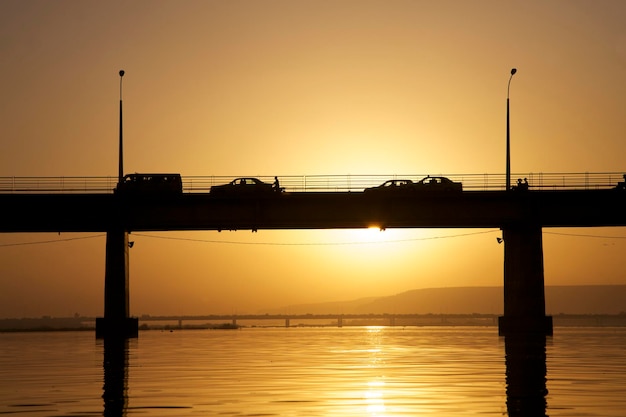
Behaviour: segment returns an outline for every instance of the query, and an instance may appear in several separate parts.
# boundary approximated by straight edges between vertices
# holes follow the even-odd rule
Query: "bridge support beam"
[[[129,248],[128,232],[121,229],[107,231],[106,246],[105,277],[104,302],[104,317],[96,318],[96,338],[133,338],[138,336],[138,319],[129,316]]]
[[[553,335],[552,316],[545,316],[545,301],[542,235],[542,228],[538,225],[528,224],[503,227],[504,253],[504,316],[499,318],[499,335],[506,335],[524,333],[537,333],[545,335]]]

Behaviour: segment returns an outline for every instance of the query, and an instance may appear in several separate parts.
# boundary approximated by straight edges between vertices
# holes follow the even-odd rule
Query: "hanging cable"
[[[106,235],[104,234],[100,234],[98,235],[86,236],[60,239],[52,240],[25,242],[16,243],[0,244],[0,247],[25,246],[30,245],[48,244],[64,242],[78,240],[83,240],[96,238],[101,237]]]
[[[442,239],[463,237],[475,235],[499,232],[499,230],[490,230],[486,231],[472,232],[452,235],[427,237],[421,238],[380,241],[372,241],[332,242],[310,243],[287,243],[265,242],[224,241],[216,240],[187,238],[153,235],[149,235],[138,233],[133,233],[133,236],[147,237],[149,238],[171,240],[187,241],[205,243],[229,244],[242,245],[255,245],[278,246],[328,246],[351,245],[381,244],[388,243],[396,243]]]

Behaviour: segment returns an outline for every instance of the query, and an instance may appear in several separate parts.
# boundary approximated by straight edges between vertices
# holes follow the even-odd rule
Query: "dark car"
[[[406,179],[397,179],[389,180],[378,186],[365,189],[364,193],[378,193],[407,194],[419,192],[435,192],[462,191],[462,184],[459,182],[454,182],[447,178],[443,177],[436,177],[428,176],[417,182]]]
[[[223,195],[259,195],[270,194],[274,192],[272,184],[266,183],[256,178],[244,177],[246,178],[237,178],[227,184],[212,186],[210,190],[210,194]]]
[[[390,193],[413,192],[415,184],[413,181],[406,179],[392,179],[394,180],[389,180],[378,186],[364,189],[364,192],[369,194],[370,193]]]
[[[449,179],[445,177],[439,177],[428,176],[415,184],[416,190],[423,191],[462,191],[462,183],[458,182],[454,182]]]
[[[183,189],[181,175],[176,173],[170,173],[166,174],[158,173],[136,173],[126,175],[114,192],[126,195],[175,195],[182,194]]]

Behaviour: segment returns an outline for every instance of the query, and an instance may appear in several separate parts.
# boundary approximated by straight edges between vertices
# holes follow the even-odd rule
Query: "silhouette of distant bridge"
[[[497,324],[498,315],[492,314],[418,314],[374,313],[368,314],[354,313],[321,314],[241,314],[219,315],[183,316],[157,316],[145,315],[140,317],[140,321],[149,327],[155,327],[154,324],[148,326],[148,323],[176,323],[175,327],[181,328],[188,327],[201,327],[210,323],[227,323],[233,326],[270,326],[277,327],[275,323],[279,323],[285,327],[310,325],[315,326],[334,326],[341,327],[345,325],[375,325],[394,326],[417,325],[449,325],[470,323],[484,325],[492,325]]]
[[[128,270],[128,233],[136,231],[191,230],[325,229],[358,228],[502,228],[504,244],[504,314],[500,322],[500,332],[529,331],[552,334],[551,317],[545,316],[542,234],[542,227],[575,227],[626,226],[626,193],[623,173],[541,174],[523,175],[527,180],[516,189],[506,190],[503,175],[484,174],[472,175],[447,175],[452,181],[463,182],[463,192],[364,192],[391,178],[417,181],[423,176],[322,176],[279,176],[282,192],[242,194],[232,193],[210,193],[211,187],[229,182],[234,177],[182,177],[182,193],[113,193],[120,179],[105,177],[0,177],[0,232],[107,232],[105,284],[105,315],[97,325],[97,335],[137,335],[137,319],[129,317]],[[269,183],[273,177],[257,177]]]

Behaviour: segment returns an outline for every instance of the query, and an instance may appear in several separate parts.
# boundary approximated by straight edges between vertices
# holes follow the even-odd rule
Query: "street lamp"
[[[507,128],[506,135],[506,191],[509,191],[511,189],[510,174],[511,174],[510,169],[510,122],[509,113],[510,115],[509,108],[509,93],[511,80],[513,76],[518,70],[514,68],[511,70],[507,88],[507,123],[506,130]]]
[[[121,186],[123,179],[123,142],[122,107],[122,79],[125,73],[124,69],[119,71],[120,79],[120,93],[119,116],[119,163],[118,182],[118,186]]]

